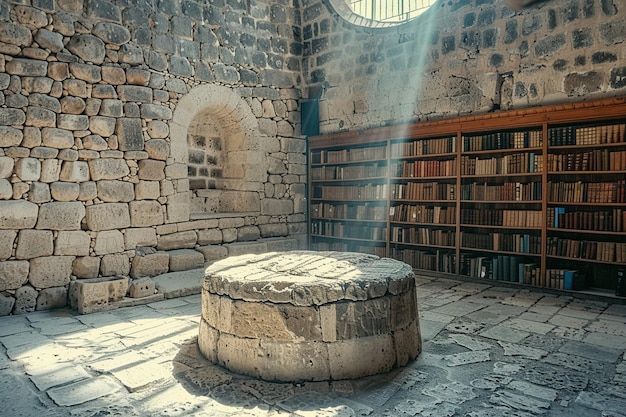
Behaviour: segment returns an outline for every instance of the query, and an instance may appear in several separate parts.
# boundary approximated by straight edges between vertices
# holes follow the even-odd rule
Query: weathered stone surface
[[[19,130],[11,127],[5,126],[0,126],[0,146],[3,147],[19,146],[22,142],[23,136],[22,132]],[[6,171],[6,168],[2,169]]]
[[[123,229],[130,226],[130,216],[128,206],[128,204],[122,203],[105,203],[87,207],[85,216],[87,226],[90,230],[95,231],[119,229]]]
[[[88,233],[83,231],[59,231],[55,240],[54,251],[54,255],[64,255],[85,256],[89,256],[89,251],[91,239]]]
[[[37,222],[39,207],[33,203],[21,200],[13,200],[11,201],[0,201],[0,229],[29,229],[34,227]]]
[[[103,63],[105,56],[105,46],[103,41],[97,37],[89,34],[79,34],[72,36],[67,45],[68,50],[82,59],[82,60],[96,64],[99,64]]]
[[[26,115],[23,110],[19,109],[7,108],[0,108],[0,125],[4,126],[15,125],[20,125],[24,123],[26,119]],[[4,129],[1,131],[4,133],[16,134],[11,131],[12,130]],[[16,140],[14,138],[10,141],[6,140],[9,143]]]
[[[168,125],[164,122],[159,120],[149,121],[147,131],[149,135],[152,139],[157,139],[166,138],[169,133],[169,129]],[[153,159],[163,159],[159,158],[153,157]],[[158,145],[155,142],[154,146]],[[149,140],[146,144],[147,147]],[[169,145],[168,148],[169,150]],[[161,145],[162,148],[162,144]]]
[[[168,250],[186,248],[193,248],[195,245],[197,240],[197,236],[195,232],[191,231],[187,231],[185,232],[181,232],[169,234],[170,235],[160,236],[158,240],[157,249],[162,250]]]
[[[14,75],[26,76],[31,77],[45,77],[47,74],[47,63],[48,62],[22,58],[15,58],[10,61],[6,63],[5,68],[7,73]]]
[[[169,268],[170,257],[167,252],[155,252],[142,255],[138,254],[133,259],[130,274],[132,278],[150,277],[162,274],[168,272]]]
[[[15,298],[10,296],[7,296],[0,294],[0,316],[6,316],[10,314],[12,310],[15,303]]]
[[[23,181],[38,181],[40,177],[41,173],[41,163],[38,159],[32,158],[20,158],[15,165],[15,174]]]
[[[198,231],[198,239],[197,243],[200,245],[211,245],[218,244],[222,243],[222,231],[219,229],[205,229]]]
[[[119,98],[123,101],[127,101],[147,103],[151,103],[153,98],[152,93],[152,89],[148,87],[127,85],[121,85],[117,87],[117,89]]]
[[[106,22],[98,22],[94,27],[92,31],[93,34],[103,40],[105,43],[110,44],[122,45],[130,40],[130,33],[128,29],[123,26],[114,23]]]
[[[147,103],[140,106],[141,113],[141,117],[145,118],[152,119],[168,120],[172,118],[172,112],[170,108],[165,106],[157,105]]]
[[[7,200],[12,198],[13,194],[13,189],[10,182],[6,179],[0,179],[0,200]]]
[[[0,42],[21,46],[29,46],[32,42],[32,37],[31,32],[27,28],[22,25],[16,23],[8,22],[2,22],[0,25]]]
[[[260,232],[258,226],[245,226],[237,229],[237,241],[254,241],[260,238]]]
[[[60,114],[57,118],[57,125],[59,128],[72,131],[77,130],[87,130],[89,127],[89,117],[85,115],[67,114]]]
[[[160,180],[165,179],[165,162],[150,159],[147,159],[139,161],[138,166],[138,175],[139,179],[144,180],[149,180],[156,181]]]
[[[106,179],[119,179],[129,174],[130,172],[128,165],[124,159],[103,158],[88,161],[91,179],[96,181]]]
[[[68,292],[66,287],[55,287],[51,288],[47,288],[40,290],[37,298],[36,311],[47,310],[65,307],[67,304],[67,296]]]
[[[18,237],[18,243],[15,254],[16,259],[30,259],[45,256],[49,256],[53,254],[53,236],[52,231],[34,230],[20,230]]]
[[[30,260],[30,268],[28,278],[31,285],[35,288],[44,288],[57,287],[67,285],[70,281],[70,277],[72,270],[72,265],[74,260],[74,256],[52,256],[48,257],[41,257]]]
[[[44,183],[39,182],[35,182],[31,184],[29,192],[29,196],[28,201],[39,204],[40,203],[44,203],[48,202],[52,200],[52,196],[51,194],[49,185]]]
[[[119,62],[128,64],[133,65],[139,65],[144,63],[144,58],[142,49],[138,46],[128,43],[121,46],[119,50],[118,55]]]
[[[89,279],[73,281],[70,286],[69,295],[70,304],[73,308],[77,309],[80,314],[86,314],[107,309],[110,302],[121,300],[126,294],[128,287],[128,278],[97,278],[95,279]]]
[[[13,244],[17,235],[17,232],[12,230],[0,230],[0,260],[5,260],[11,257],[12,252],[13,248]]]
[[[71,148],[74,144],[74,138],[73,134],[69,131],[63,129],[53,128],[43,128],[42,131],[42,145],[49,147],[62,149]]]
[[[160,190],[160,185],[158,181],[148,181],[140,180],[135,186],[135,191],[136,199],[141,200],[154,200],[158,199],[161,195]]]
[[[14,162],[13,158],[2,156],[0,158],[0,178],[9,178],[13,172],[14,166]]]
[[[59,177],[62,181],[71,182],[83,183],[84,182],[89,181],[89,166],[87,162],[83,161],[65,161],[62,166]]]
[[[121,181],[116,181],[102,180],[97,183],[98,194],[98,198],[105,202],[115,203],[116,202],[129,202],[135,199],[134,188],[132,183]]]
[[[130,269],[130,260],[126,254],[108,254],[103,256],[100,265],[100,269],[101,275],[106,277],[111,276],[128,276]]]
[[[38,30],[35,36],[35,40],[40,46],[40,47],[48,49],[52,52],[60,52],[63,48],[63,38],[62,34],[53,32],[43,28]]]
[[[13,309],[13,314],[23,314],[35,311],[37,297],[38,293],[35,289],[30,286],[24,286],[17,289],[15,293],[15,303]]]
[[[199,246],[194,249],[202,254],[203,254],[205,262],[208,261],[213,261],[223,259],[228,256],[228,251],[225,247],[218,245],[208,245],[206,246]]]
[[[97,235],[95,240],[94,251],[97,255],[103,255],[123,252],[125,248],[124,245],[124,238],[122,233],[118,230],[108,230],[106,231],[100,231]]]
[[[129,203],[129,207],[132,227],[142,227],[163,224],[164,219],[162,206],[158,201],[146,200],[144,201],[133,201]]]
[[[110,117],[122,117],[123,113],[123,103],[121,100],[110,98],[104,98],[102,102],[100,110],[100,115]]]
[[[147,277],[143,278],[133,279],[130,284],[129,289],[129,296],[132,298],[141,298],[150,296],[155,294],[155,284],[153,280]]]
[[[116,133],[118,136],[119,149],[123,151],[136,150],[144,150],[144,142],[141,121],[139,118],[119,118],[116,123]]]
[[[57,201],[68,202],[77,200],[79,196],[80,190],[79,184],[66,182],[55,182],[50,185],[50,191],[53,199]]]
[[[13,290],[18,289],[28,281],[29,261],[4,261],[0,263],[0,291]]]
[[[259,225],[260,235],[264,238],[268,238],[280,236],[289,236],[288,227],[286,223],[271,223],[269,224],[265,224]]]
[[[81,230],[81,220],[85,217],[85,206],[79,202],[51,202],[42,204],[39,210],[39,214],[36,229],[62,230]]]
[[[204,262],[204,258],[203,254],[194,250],[190,249],[180,249],[176,250],[168,251],[169,257],[169,271],[181,271],[199,268],[203,266]]]
[[[84,256],[86,257],[79,257],[74,260],[72,274],[79,278],[95,278],[98,276],[100,268],[100,258],[94,257]]]
[[[102,136],[103,137],[108,137],[112,135],[115,131],[116,120],[112,117],[96,116],[91,116],[89,119],[89,129],[93,134]]]
[[[157,245],[157,238],[155,229],[150,227],[143,228],[132,228],[126,229],[124,234],[125,242],[125,246],[126,250],[134,249],[137,247],[148,247]]]

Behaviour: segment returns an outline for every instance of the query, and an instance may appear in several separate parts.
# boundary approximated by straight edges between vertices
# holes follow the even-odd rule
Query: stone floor
[[[420,316],[424,346],[423,354],[408,367],[384,376],[353,381],[293,384],[271,383],[235,375],[207,363],[198,353],[196,342],[201,300],[198,294],[144,305],[82,316],[63,310],[0,318],[0,414],[4,416],[53,417],[62,416],[100,417],[105,416],[418,416],[516,417],[545,416],[626,416],[626,306],[523,290],[419,277],[418,282]]]

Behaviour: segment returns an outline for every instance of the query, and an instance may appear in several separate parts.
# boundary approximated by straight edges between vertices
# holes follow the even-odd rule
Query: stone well
[[[207,359],[235,372],[272,381],[316,381],[350,379],[388,372],[395,367],[404,366],[421,352],[421,343],[414,276],[410,266],[395,260],[357,253],[293,251],[233,257],[215,263],[206,270],[202,293],[202,314],[198,340],[200,350]]]

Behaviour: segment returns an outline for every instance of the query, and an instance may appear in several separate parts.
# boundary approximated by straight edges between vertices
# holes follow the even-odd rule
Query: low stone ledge
[[[80,314],[86,314],[111,309],[109,304],[113,302],[122,300],[125,296],[128,289],[128,278],[122,277],[105,277],[99,278],[71,281],[70,284],[69,297],[71,307],[77,309]]]

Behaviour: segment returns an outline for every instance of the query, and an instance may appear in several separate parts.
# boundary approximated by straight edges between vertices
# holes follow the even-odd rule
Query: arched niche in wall
[[[174,112],[171,127],[171,156],[175,163],[187,164],[190,189],[190,214],[192,219],[231,213],[260,213],[260,192],[267,177],[267,163],[265,155],[259,152],[259,142],[262,138],[259,132],[258,123],[249,106],[240,96],[227,87],[213,85],[201,85],[193,88],[179,102]]]

